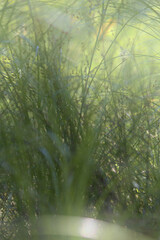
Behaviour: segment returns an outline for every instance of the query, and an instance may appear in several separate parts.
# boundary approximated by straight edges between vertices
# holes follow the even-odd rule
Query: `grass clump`
[[[6,221],[13,223],[14,233],[8,227],[2,234],[5,239],[9,239],[11,231],[14,239],[25,233],[26,239],[32,236],[30,225],[32,218],[38,218],[45,214],[61,214],[93,217],[120,223],[143,233],[151,221],[151,227],[147,235],[158,232],[156,225],[159,221],[157,214],[159,207],[159,107],[159,87],[158,48],[159,38],[157,28],[154,23],[159,24],[159,13],[156,1],[147,2],[139,1],[134,1],[134,5],[129,1],[77,1],[71,4],[64,2],[11,1],[4,0],[0,5],[0,75],[1,79],[0,110],[0,170],[1,174],[0,183],[2,191],[0,199],[1,209],[0,214],[2,226],[6,226]],[[137,227],[138,218],[142,225],[142,229]],[[18,228],[19,222],[22,227]]]

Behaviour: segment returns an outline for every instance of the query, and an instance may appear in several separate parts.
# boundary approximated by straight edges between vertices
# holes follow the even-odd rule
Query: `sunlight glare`
[[[80,235],[85,238],[96,239],[97,239],[98,232],[98,228],[97,223],[94,219],[92,219],[87,218],[83,220],[82,223],[81,227],[80,228]]]

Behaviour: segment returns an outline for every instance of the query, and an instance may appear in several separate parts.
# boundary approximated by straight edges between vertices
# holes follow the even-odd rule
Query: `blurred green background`
[[[1,0],[0,5],[0,190],[0,239],[32,239],[36,236],[32,232],[32,221],[38,220],[44,215],[58,215],[86,217],[102,220],[119,225],[158,239],[159,235],[160,185],[160,73],[159,63],[160,51],[159,47],[160,35],[160,9],[158,0],[79,0],[71,1]],[[127,239],[134,236],[134,231]]]

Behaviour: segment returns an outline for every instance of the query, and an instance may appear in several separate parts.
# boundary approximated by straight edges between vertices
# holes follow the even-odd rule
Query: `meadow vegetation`
[[[31,222],[43,215],[61,215],[89,217],[119,224],[153,237],[159,237],[160,183],[160,70],[159,64],[160,16],[159,0],[79,0],[75,1],[1,0],[0,5],[0,190],[0,239],[21,239],[22,235],[24,239],[32,239]]]

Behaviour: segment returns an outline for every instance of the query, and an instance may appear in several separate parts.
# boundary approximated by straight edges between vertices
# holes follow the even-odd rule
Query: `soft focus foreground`
[[[121,236],[125,239],[132,239],[136,232],[140,232],[155,238],[159,238],[160,182],[160,102],[159,95],[160,91],[159,68],[159,40],[160,14],[158,1],[128,0],[106,0],[102,1],[96,0],[59,1],[1,0],[0,5],[0,141],[0,234],[1,239],[23,239],[41,238],[32,227],[34,221],[39,221],[43,215],[54,215],[54,222],[61,221],[57,228],[58,235],[67,235],[67,228],[71,237],[81,237],[93,239],[113,239]],[[98,228],[103,236],[94,234],[96,227],[92,227],[92,234],[82,236],[74,233],[81,223],[87,221],[86,225],[89,230],[91,222],[96,225],[100,223],[92,219],[101,219],[111,223],[101,222],[102,226]],[[44,232],[50,232],[52,228],[51,220],[46,220]],[[79,218],[73,218],[73,216],[89,217],[93,220]],[[72,216],[67,219],[58,217],[59,215]],[[71,221],[76,224],[71,231]],[[120,224],[123,228],[116,226],[111,224]],[[135,232],[127,231],[128,227]]]
[[[114,240],[118,238],[120,240],[129,240],[127,239],[134,240],[151,240],[151,238],[144,236],[140,234],[127,229],[128,228],[121,227],[115,224],[108,223],[90,218],[86,218],[63,216],[43,216],[39,221],[37,225],[38,229],[37,233],[35,230],[35,238],[37,234],[37,236],[41,236],[44,240],[47,239],[82,239],[80,240],[87,239],[92,239],[99,240],[97,239],[106,240]]]

